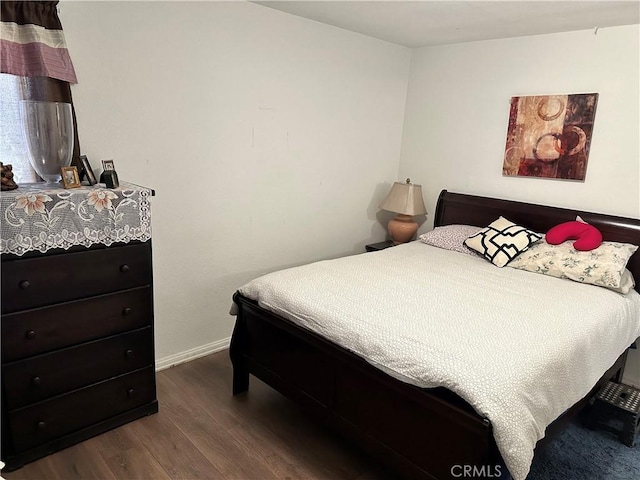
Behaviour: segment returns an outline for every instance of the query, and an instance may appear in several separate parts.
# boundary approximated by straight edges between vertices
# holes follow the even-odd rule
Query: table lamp
[[[424,204],[421,187],[420,185],[412,184],[408,177],[405,183],[395,182],[386,198],[379,205],[380,209],[397,213],[396,217],[390,220],[388,224],[388,230],[394,244],[405,243],[413,239],[418,229],[418,225],[413,219],[413,215],[421,215],[426,213],[426,208]]]

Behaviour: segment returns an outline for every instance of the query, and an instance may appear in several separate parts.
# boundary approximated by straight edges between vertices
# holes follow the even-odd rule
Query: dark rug
[[[541,451],[537,453],[527,480],[640,480],[640,436],[632,449],[621,442],[615,434],[602,429],[590,430],[584,426],[584,417],[580,416],[570,424],[567,428]]]

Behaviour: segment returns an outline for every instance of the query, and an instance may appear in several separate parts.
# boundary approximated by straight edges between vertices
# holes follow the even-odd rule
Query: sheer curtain
[[[0,1],[0,93],[0,161],[12,165],[17,183],[26,183],[40,180],[29,163],[22,135],[22,123],[19,111],[19,100],[41,100],[70,103],[73,107],[70,84],[78,82],[66,44],[57,10],[58,1],[4,1]],[[80,151],[74,110],[74,130],[75,134],[73,164],[80,168],[79,159]]]

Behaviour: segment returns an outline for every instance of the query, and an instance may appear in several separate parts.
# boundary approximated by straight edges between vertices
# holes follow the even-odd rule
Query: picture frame
[[[103,168],[104,171],[113,170],[115,170],[114,163],[114,161],[110,159],[108,160],[102,160],[102,164]]]
[[[82,181],[82,179],[85,175],[90,186],[97,185],[97,180],[90,164],[86,155],[82,155],[79,157],[83,172],[80,176]]]
[[[61,172],[62,182],[65,189],[76,188],[81,187],[79,175],[76,166],[70,166],[68,167],[61,167]]]

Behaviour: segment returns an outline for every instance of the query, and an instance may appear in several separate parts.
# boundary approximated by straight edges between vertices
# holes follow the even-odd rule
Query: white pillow
[[[513,223],[503,217],[500,217],[487,227],[465,240],[465,245],[481,254],[495,265],[499,267],[503,267],[515,258],[522,252],[528,249],[530,245],[540,240],[542,236],[519,225]]]

